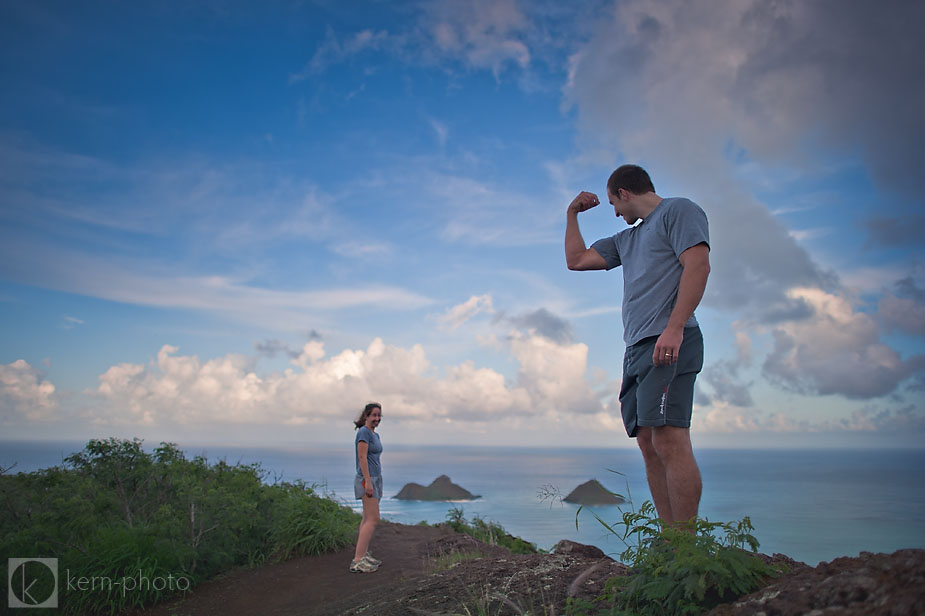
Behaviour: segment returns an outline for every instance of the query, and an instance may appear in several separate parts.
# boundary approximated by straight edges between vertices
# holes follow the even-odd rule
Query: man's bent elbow
[[[584,260],[578,260],[574,261],[568,260],[567,265],[568,269],[572,271],[586,271],[596,269],[602,269]]]
[[[582,271],[606,269],[606,263],[602,257],[593,249],[589,249],[584,252],[579,254],[566,254],[566,260],[568,269],[574,271]]]

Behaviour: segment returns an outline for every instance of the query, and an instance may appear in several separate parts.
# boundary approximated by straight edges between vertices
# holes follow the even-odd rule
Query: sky
[[[698,378],[691,434],[696,447],[829,448],[922,447],[925,439],[925,118],[924,3],[844,0],[586,1],[228,2],[183,2],[3,2],[0,11],[0,440],[80,440],[113,436],[148,442],[315,445],[353,442],[353,420],[368,400],[382,402],[384,444],[635,447],[621,426],[618,395],[622,370],[621,272],[570,272],[565,265],[563,241],[566,205],[583,189],[605,197],[607,176],[619,164],[636,163],[648,169],[660,197],[688,196],[710,219],[712,273],[697,315],[705,336],[705,368]],[[627,228],[605,203],[579,217],[587,244]]]

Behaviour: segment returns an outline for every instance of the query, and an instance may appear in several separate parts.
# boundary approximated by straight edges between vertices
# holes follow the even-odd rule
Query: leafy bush
[[[360,516],[300,483],[266,484],[259,465],[230,465],[223,461],[210,464],[203,456],[188,460],[174,444],[162,444],[151,453],[144,452],[141,441],[112,439],[91,440],[84,450],[66,458],[63,465],[26,474],[0,475],[0,553],[22,556],[59,558],[59,604],[65,613],[112,614],[151,604],[236,566],[254,566],[272,557],[283,558],[298,554],[318,554],[353,542]],[[67,581],[82,579],[87,583],[73,585]]]
[[[753,527],[748,516],[737,522],[718,523],[697,518],[689,524],[680,526],[666,525],[656,515],[655,506],[647,500],[638,511],[624,511],[622,521],[616,526],[609,525],[594,513],[599,522],[623,541],[626,547],[620,559],[631,567],[630,575],[610,579],[597,603],[606,614],[667,616],[697,614],[761,587],[765,579],[781,574],[781,570],[766,563],[754,553],[759,544],[751,533]],[[587,614],[592,604],[571,605],[570,614]]]

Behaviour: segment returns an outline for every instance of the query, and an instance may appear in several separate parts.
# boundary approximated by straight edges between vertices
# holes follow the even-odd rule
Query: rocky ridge
[[[592,479],[578,486],[563,499],[564,502],[586,505],[616,505],[626,503],[625,499],[614,494],[608,490],[595,479]]]
[[[473,500],[481,497],[478,495],[474,495],[467,490],[453,483],[447,475],[440,475],[428,487],[413,482],[405,485],[393,498],[403,500],[438,501],[450,501]]]

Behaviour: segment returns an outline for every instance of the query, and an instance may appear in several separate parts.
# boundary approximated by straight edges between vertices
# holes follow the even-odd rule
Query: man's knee
[[[643,456],[646,459],[658,457],[658,454],[653,441],[653,428],[645,427],[639,427],[637,433],[636,438],[637,444],[641,451]]]
[[[679,455],[690,455],[692,452],[689,429],[672,426],[662,426],[657,428],[652,429],[651,443],[658,456],[664,459],[678,456]]]

